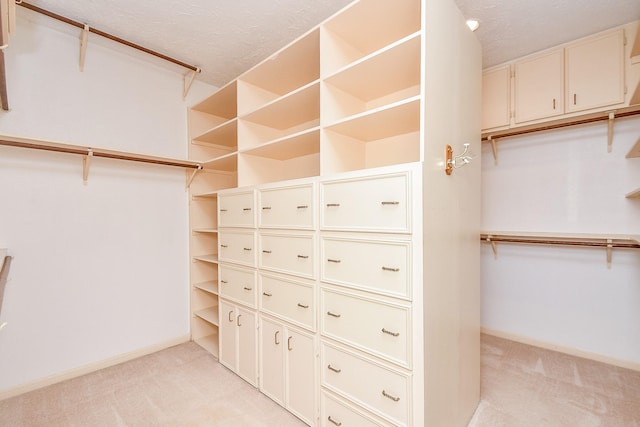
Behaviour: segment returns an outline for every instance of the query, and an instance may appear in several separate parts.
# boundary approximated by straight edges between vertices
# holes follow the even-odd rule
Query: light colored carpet
[[[141,358],[0,402],[0,426],[80,426],[85,427],[118,426],[298,427],[306,425],[225,368],[195,343],[186,343]],[[512,342],[490,336],[482,336],[482,400],[468,427],[640,427],[640,373]]]

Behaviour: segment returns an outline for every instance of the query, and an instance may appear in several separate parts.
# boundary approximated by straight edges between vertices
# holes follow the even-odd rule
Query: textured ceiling
[[[307,31],[350,2],[351,0],[84,0],[26,0],[26,2],[62,15],[201,68],[203,73],[197,78],[217,86],[222,86]],[[476,33],[482,44],[485,67],[493,65],[595,32],[640,19],[640,0],[455,0],[464,16],[476,18],[482,23]],[[34,13],[22,9],[20,13]]]

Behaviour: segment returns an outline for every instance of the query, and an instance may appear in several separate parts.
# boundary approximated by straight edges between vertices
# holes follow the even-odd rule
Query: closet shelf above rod
[[[496,143],[500,139],[544,131],[597,122],[608,121],[608,150],[610,153],[613,133],[613,123],[615,119],[633,116],[640,115],[640,103],[632,106],[578,116],[546,122],[493,132],[489,132],[482,134],[481,142],[492,142],[493,153],[495,162],[497,165],[497,148]]]
[[[167,158],[114,150],[74,145],[41,140],[24,138],[4,135],[0,135],[0,146],[7,146],[75,154],[83,156],[83,176],[85,183],[87,179],[90,163],[90,159],[94,157],[98,157],[121,160],[155,164],[159,165],[179,167],[194,169],[194,173],[202,169],[202,165],[197,162],[187,160]]]
[[[491,244],[495,257],[497,258],[497,242],[528,244],[556,245],[571,246],[594,247],[602,247],[606,249],[607,257],[607,266],[610,267],[611,263],[611,253],[613,248],[640,249],[640,236],[620,235],[582,234],[565,234],[535,233],[491,232],[484,232],[480,236],[481,241]]]

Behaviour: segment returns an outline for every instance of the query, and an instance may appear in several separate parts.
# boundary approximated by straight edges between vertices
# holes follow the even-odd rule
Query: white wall
[[[46,378],[130,353],[188,338],[189,331],[188,296],[188,205],[184,169],[96,158],[92,163],[87,186],[82,182],[82,158],[78,156],[0,146],[0,247],[6,247],[14,258],[0,317],[7,325],[0,333],[0,393],[25,387]],[[18,31],[6,52],[10,112],[0,112],[0,133],[171,157],[187,158],[186,108],[190,101],[214,90],[210,85],[195,83],[187,103],[182,100],[182,69],[132,52],[91,35],[83,74],[78,69],[79,36],[33,17],[31,12],[19,10]]]
[[[614,249],[611,269],[607,269],[605,249],[498,244],[498,255],[496,260],[489,244],[482,247],[482,323],[484,328],[527,340],[601,356],[604,360],[613,359],[640,366],[640,250]],[[612,153],[606,153],[607,126],[605,122],[505,139],[499,143],[499,165],[494,165],[490,144],[483,144],[482,168],[483,230],[571,233],[607,233],[640,235],[640,199],[628,199],[623,196],[640,186],[640,159],[626,159],[625,155],[640,136],[640,117],[616,120]]]

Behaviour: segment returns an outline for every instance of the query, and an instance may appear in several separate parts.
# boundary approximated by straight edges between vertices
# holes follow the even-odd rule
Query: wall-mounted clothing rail
[[[91,158],[98,157],[137,162],[194,169],[194,173],[202,169],[202,165],[198,162],[187,160],[166,158],[113,150],[67,144],[63,144],[54,142],[16,137],[12,136],[0,135],[0,145],[41,150],[80,155],[84,156],[83,163],[83,177],[86,182],[87,179]]]
[[[144,47],[92,27],[89,27],[85,24],[57,14],[34,5],[21,1],[19,5],[28,9],[66,23],[84,30],[86,29],[90,32],[141,51],[178,65],[196,72],[200,72],[199,68],[163,54]]]
[[[640,104],[627,107],[603,112],[587,114],[585,115],[562,119],[520,127],[513,129],[507,129],[499,131],[482,133],[481,141],[486,142],[491,142],[492,144],[494,158],[497,164],[497,151],[496,142],[500,139],[528,134],[538,132],[558,129],[573,126],[604,121],[608,121],[608,141],[607,143],[608,151],[611,151],[613,132],[613,124],[615,119],[633,116],[640,115]]]
[[[605,248],[607,252],[607,265],[610,266],[611,262],[611,252],[613,248],[640,249],[640,236],[603,235],[571,234],[546,234],[494,232],[480,234],[481,241],[491,244],[495,256],[497,259],[497,248],[496,244],[500,242],[507,243],[574,246],[589,247],[598,247]]]

